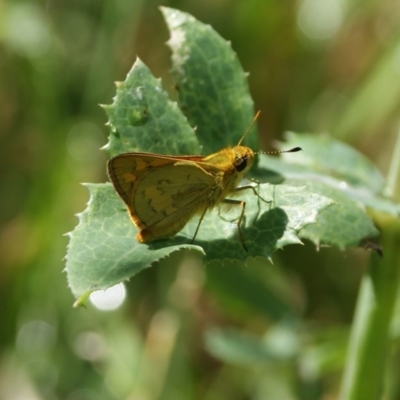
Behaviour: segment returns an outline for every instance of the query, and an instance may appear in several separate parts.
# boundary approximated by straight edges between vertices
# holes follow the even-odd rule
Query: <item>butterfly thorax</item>
[[[216,184],[221,190],[218,197],[223,198],[234,190],[238,185],[252,165],[254,160],[254,153],[250,148],[243,146],[237,146],[233,147],[227,147],[216,153],[212,154],[204,159],[205,163],[215,170],[214,175],[215,173]]]

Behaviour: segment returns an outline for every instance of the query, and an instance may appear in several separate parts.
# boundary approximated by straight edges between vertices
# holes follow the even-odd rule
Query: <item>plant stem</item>
[[[390,343],[390,325],[400,284],[400,221],[394,216],[377,215],[375,220],[382,228],[382,246],[384,250],[384,257],[380,260],[376,254],[372,256],[368,271],[362,280],[355,318],[350,339],[346,365],[343,378],[340,400],[370,400],[380,399],[383,389],[384,368],[386,355]],[[400,143],[400,129],[399,131],[388,177],[387,193],[396,197],[399,187]]]
[[[362,282],[357,307],[353,330],[351,335],[346,366],[344,374],[340,400],[359,400],[380,399],[383,386],[383,382],[385,358],[389,344],[389,330],[400,279],[400,254],[398,250],[400,245],[400,224],[394,220],[390,227],[386,227],[383,236],[383,246],[385,253],[383,260],[379,260],[377,255],[373,255],[368,271]]]

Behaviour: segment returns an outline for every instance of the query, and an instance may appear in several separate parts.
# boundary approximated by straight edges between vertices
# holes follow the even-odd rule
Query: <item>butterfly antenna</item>
[[[240,145],[251,129],[258,118],[261,112],[262,111],[258,111],[254,117],[253,121],[250,124],[245,131],[243,135],[239,141],[238,146],[240,146]]]
[[[254,153],[255,154],[276,154],[287,153],[291,153],[295,152],[302,151],[302,148],[300,147],[296,147],[288,150],[278,151],[272,151],[264,152],[262,151]]]

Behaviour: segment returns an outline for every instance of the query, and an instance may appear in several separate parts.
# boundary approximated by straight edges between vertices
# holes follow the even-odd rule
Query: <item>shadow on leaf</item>
[[[243,239],[245,242],[248,251],[245,250],[243,245],[240,241],[237,229],[232,230],[230,234],[223,238],[224,231],[220,230],[220,238],[213,240],[205,240],[201,238],[201,232],[198,237],[192,245],[189,238],[179,235],[165,241],[159,241],[148,244],[149,250],[155,250],[163,247],[172,246],[178,246],[187,245],[189,249],[192,246],[201,246],[204,250],[206,254],[206,260],[221,259],[229,258],[232,259],[244,259],[250,256],[270,256],[276,250],[278,240],[282,238],[288,224],[288,217],[284,210],[280,208],[274,208],[263,213],[254,222],[251,226],[241,227]]]

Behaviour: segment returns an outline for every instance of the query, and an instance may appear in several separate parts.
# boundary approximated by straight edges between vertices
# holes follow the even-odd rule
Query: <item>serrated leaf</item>
[[[269,257],[276,249],[292,243],[300,243],[300,237],[308,238],[315,242],[336,244],[341,248],[378,233],[364,212],[352,199],[342,198],[336,193],[308,183],[305,176],[292,180],[294,186],[261,184],[255,187],[258,195],[250,189],[239,193],[238,199],[246,203],[246,210],[241,226],[242,237],[249,251],[245,251],[239,239],[237,222],[242,207],[236,207],[229,211],[216,209],[209,212],[203,220],[194,244],[190,244],[199,221],[195,217],[172,239],[140,245],[135,239],[136,229],[130,221],[122,201],[118,198],[110,184],[89,185],[91,198],[87,209],[80,216],[79,224],[70,235],[66,267],[70,286],[75,296],[86,296],[90,291],[106,288],[129,278],[145,268],[183,248],[207,253],[207,260],[245,260],[248,255]],[[111,131],[108,147],[112,155],[130,151],[143,151],[164,154],[198,154],[202,143],[208,153],[236,143],[253,117],[253,108],[244,74],[230,46],[211,29],[195,20],[187,14],[163,8],[171,31],[174,69],[180,92],[180,103],[187,109],[191,124],[198,125],[199,141],[185,118],[163,90],[160,83],[140,60],[135,63],[125,82],[117,83],[117,93],[111,106],[105,106]],[[333,179],[325,173],[337,163],[320,163],[325,169],[315,172],[310,168],[310,158],[305,165],[288,166],[280,161],[281,171],[300,169],[326,179]],[[351,182],[362,188],[366,181],[365,171],[361,167],[362,173],[351,173]],[[266,157],[262,163],[262,176],[276,159],[266,163]],[[374,177],[371,189],[378,190],[380,182]],[[339,166],[337,171],[342,179],[346,172]],[[248,140],[255,142],[257,138],[250,133]],[[357,156],[346,153],[354,162]],[[301,142],[294,144],[312,149]],[[291,155],[290,162],[297,156]]]
[[[337,203],[322,211],[318,217],[318,224],[308,225],[299,232],[299,236],[310,240],[317,245],[324,244],[335,246],[342,250],[350,246],[358,246],[366,238],[374,238],[378,236],[379,232],[368,215],[363,207],[353,200],[349,199],[344,193],[340,191],[315,182],[308,182],[307,189],[315,193],[323,194]],[[304,181],[297,181],[300,186]],[[295,184],[294,180],[290,180],[291,184]]]
[[[240,198],[248,205],[245,222],[242,227],[243,236],[249,251],[245,251],[239,240],[235,218],[239,215],[233,211],[224,215],[216,210],[211,211],[202,222],[195,244],[190,244],[198,223],[197,218],[190,221],[184,229],[171,239],[141,245],[135,238],[137,230],[130,221],[123,204],[114,191],[110,184],[89,184],[90,200],[87,208],[79,217],[79,223],[71,235],[66,258],[66,269],[72,291],[78,297],[90,291],[106,288],[131,277],[146,268],[175,252],[184,249],[191,249],[202,253],[205,249],[207,260],[224,258],[244,260],[250,255],[261,255],[270,256],[275,249],[291,243],[300,243],[295,233],[309,224],[315,222],[320,211],[331,205],[331,201],[325,197],[305,192],[302,188],[276,187],[269,185],[260,185],[259,194],[266,199],[271,199],[271,206],[261,200],[250,190]]]
[[[286,178],[285,183],[305,186],[312,191],[331,197],[336,201],[341,202],[338,198],[352,202],[354,207],[358,208],[362,205],[376,211],[396,215],[400,215],[400,205],[381,195],[385,185],[384,178],[373,164],[361,154],[346,144],[324,135],[300,134],[289,133],[287,142],[279,147],[288,148],[297,144],[304,150],[295,157],[287,153],[281,158],[262,156],[258,165],[259,169],[256,175],[258,178],[269,176],[268,182],[279,182]]]
[[[112,156],[125,152],[138,152],[142,151],[175,155],[200,153],[200,145],[193,130],[179,109],[176,103],[170,100],[167,93],[162,89],[160,80],[155,78],[141,60],[137,59],[127,76],[125,81],[117,83],[117,92],[112,105],[103,106],[107,114],[111,131],[107,148]]]
[[[66,260],[66,271],[68,275],[69,284],[73,293],[77,297],[84,295],[88,292],[101,289],[105,289],[115,284],[128,279],[147,267],[181,249],[190,249],[204,254],[200,247],[188,244],[184,244],[160,248],[148,251],[147,246],[141,245],[135,240],[136,229],[129,219],[122,203],[109,183],[103,184],[87,184],[90,194],[90,200],[85,211],[79,215],[79,223],[70,236]]]
[[[250,95],[246,75],[243,70],[236,54],[232,49],[230,43],[225,40],[210,26],[200,22],[188,14],[171,8],[160,7],[165,19],[171,35],[168,44],[172,51],[172,74],[175,80],[178,91],[180,107],[187,116],[192,126],[196,127],[196,132],[201,142],[204,146],[204,153],[208,154],[219,150],[228,144],[237,144],[239,140],[254,117],[254,108],[253,101]],[[254,129],[246,139],[247,145],[253,149],[258,149],[258,137]]]
[[[289,153],[283,157],[289,164],[300,166],[307,167],[321,174],[332,177],[339,181],[344,181],[350,186],[354,188],[359,188],[363,190],[368,190],[372,193],[379,193],[384,189],[385,183],[384,179],[373,163],[355,149],[345,143],[335,140],[328,135],[302,134],[297,134],[293,132],[288,132],[286,146],[299,146],[304,150],[295,157],[289,157]]]
[[[320,212],[333,204],[332,200],[320,195],[308,192],[302,188],[286,186],[274,186],[267,184],[256,187],[259,197],[251,190],[241,191],[237,199],[246,202],[245,218],[241,226],[242,237],[248,250],[245,250],[239,239],[237,222],[242,207],[238,206],[224,212],[224,207],[220,210],[216,208],[208,212],[202,222],[196,238],[195,243],[202,247],[206,254],[206,260],[221,259],[233,259],[244,260],[249,256],[263,256],[268,257],[277,249],[289,244],[301,243],[296,233],[306,226],[316,222]],[[166,246],[173,246],[190,243],[199,222],[199,218],[193,218],[177,235],[167,240],[159,241],[149,244],[149,249],[157,249]]]

